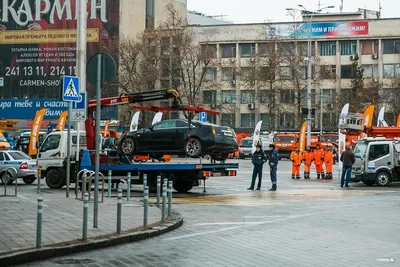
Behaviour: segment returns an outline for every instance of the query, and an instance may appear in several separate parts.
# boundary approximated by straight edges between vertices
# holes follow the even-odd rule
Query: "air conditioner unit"
[[[233,59],[232,57],[230,60],[231,63],[234,63],[235,61],[234,57]]]
[[[232,80],[232,86],[234,86],[235,88],[236,84],[236,80]]]
[[[375,83],[379,82],[378,81],[378,79],[375,78],[371,80],[374,82]]]
[[[378,59],[379,58],[378,54],[372,54],[372,59]]]
[[[255,62],[255,58],[250,58],[250,62]]]
[[[328,105],[327,103],[327,108],[332,109],[333,108],[333,104],[329,103]]]
[[[351,61],[354,61],[356,57],[353,55],[351,55],[350,58]]]
[[[248,109],[250,110],[254,110],[255,108],[255,103],[251,103],[249,104],[248,105]]]

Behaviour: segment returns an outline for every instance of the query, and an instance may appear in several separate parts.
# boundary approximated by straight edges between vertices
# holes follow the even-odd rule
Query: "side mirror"
[[[150,126],[148,127],[150,131],[153,131],[153,126]]]

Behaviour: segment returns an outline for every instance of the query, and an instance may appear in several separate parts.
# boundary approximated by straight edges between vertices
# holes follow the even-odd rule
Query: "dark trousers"
[[[273,167],[272,169],[271,167],[271,171],[270,176],[271,174],[272,189],[276,189],[277,187],[277,167]]]
[[[347,166],[343,165],[343,168],[341,178],[341,185],[342,187],[345,183],[346,187],[349,183],[351,176],[352,166]]]
[[[257,188],[260,188],[261,186],[262,178],[262,174],[263,166],[261,165],[255,165],[253,169],[253,172],[251,186],[249,187],[254,188],[256,179],[258,174],[258,184]]]

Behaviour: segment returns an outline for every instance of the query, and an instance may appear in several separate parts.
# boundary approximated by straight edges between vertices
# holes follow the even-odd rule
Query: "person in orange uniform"
[[[328,179],[333,179],[332,167],[334,162],[334,156],[330,145],[328,145],[327,144],[326,149],[324,156],[324,161],[326,170],[326,174],[325,178]]]
[[[312,152],[310,147],[306,147],[308,148],[303,152],[302,158],[304,163],[304,179],[310,179],[310,172],[312,161],[314,160],[313,157],[313,152]]]
[[[317,175],[317,179],[320,179],[322,175],[322,179],[324,179],[325,175],[323,168],[324,155],[324,151],[321,149],[319,144],[317,144],[313,154],[314,154],[314,162],[316,169]]]
[[[292,179],[300,179],[300,167],[302,159],[302,157],[298,146],[296,146],[294,151],[291,152],[290,159],[292,162]]]

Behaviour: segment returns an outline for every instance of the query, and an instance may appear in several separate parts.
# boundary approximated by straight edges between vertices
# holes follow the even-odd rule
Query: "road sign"
[[[80,97],[81,101],[72,103],[71,121],[85,121],[87,118],[87,102],[86,93],[80,93]]]
[[[200,121],[203,122],[207,122],[207,113],[205,112],[200,112],[199,115]]]
[[[78,77],[70,76],[63,76],[62,79],[62,100],[65,101],[79,102],[81,99],[80,100],[79,87],[79,79]]]

